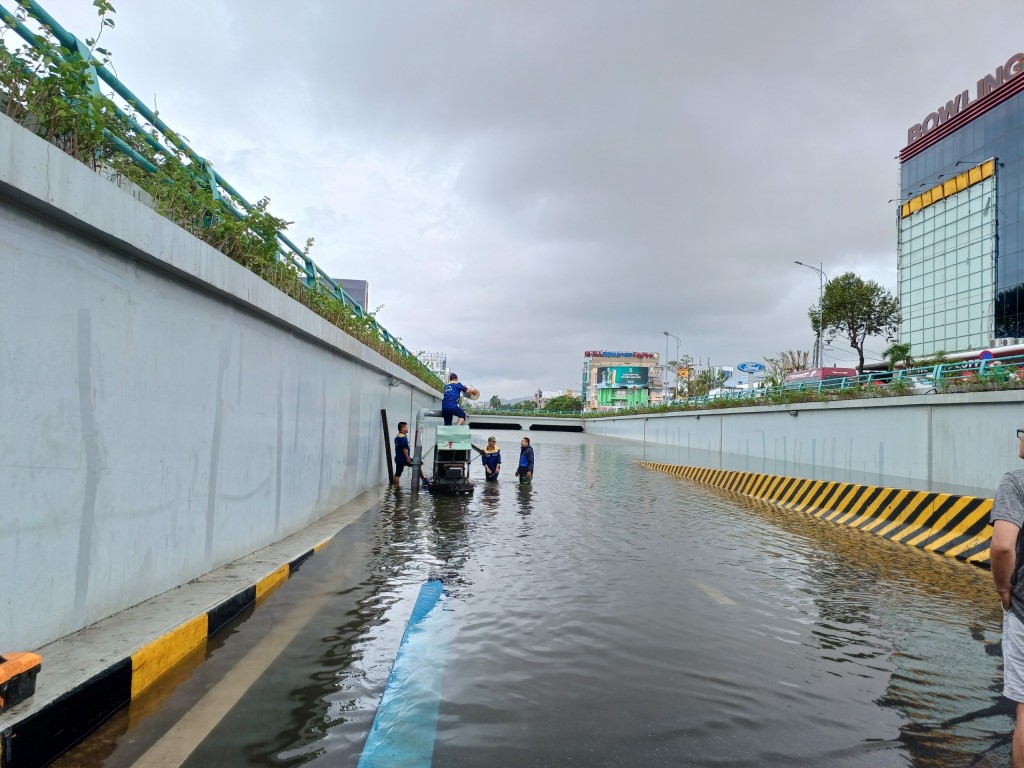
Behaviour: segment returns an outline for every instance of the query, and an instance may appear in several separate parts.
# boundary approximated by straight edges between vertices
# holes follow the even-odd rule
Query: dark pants
[[[452,425],[453,419],[455,417],[465,419],[467,415],[465,410],[457,406],[453,409],[442,409],[442,416],[444,425],[448,426]]]

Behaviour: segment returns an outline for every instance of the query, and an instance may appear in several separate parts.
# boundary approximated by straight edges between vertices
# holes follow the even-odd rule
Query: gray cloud
[[[895,288],[895,160],[909,125],[1024,46],[1024,7],[1010,2],[987,3],[985,35],[976,32],[979,9],[959,2],[732,2],[302,3],[286,8],[269,0],[190,0],[171,9],[155,0],[135,0],[118,11],[118,28],[110,40],[120,75],[141,95],[157,93],[163,115],[245,193],[271,196],[276,212],[295,221],[294,237],[317,236],[316,257],[337,275],[368,278],[382,321],[415,349],[444,349],[464,380],[506,397],[577,383],[583,349],[610,348],[665,352],[663,329],[680,334],[684,352],[729,364],[812,344],[805,311],[817,298],[817,278],[792,261],[823,262],[830,275],[852,268]],[[87,20],[88,2],[50,3],[57,18]]]

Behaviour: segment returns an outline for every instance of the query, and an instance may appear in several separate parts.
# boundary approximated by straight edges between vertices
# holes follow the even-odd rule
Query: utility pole
[[[819,276],[819,312],[817,334],[814,356],[813,368],[823,367],[822,353],[823,309],[823,289],[825,282],[828,282],[828,276],[824,273],[821,262],[818,267],[797,261],[793,262],[798,265],[804,266],[817,272]]]

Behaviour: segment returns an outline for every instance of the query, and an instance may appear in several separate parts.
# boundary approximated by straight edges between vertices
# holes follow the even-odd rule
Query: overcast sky
[[[291,221],[294,242],[315,236],[314,258],[334,276],[366,279],[380,321],[412,350],[443,351],[464,381],[505,399],[563,387],[578,389],[584,349],[666,352],[666,329],[682,338],[681,353],[727,365],[814,345],[806,311],[818,298],[818,276],[792,262],[822,263],[831,277],[850,269],[895,291],[897,155],[910,126],[1024,48],[1024,2],[948,0],[666,1],[373,2],[246,0],[114,0],[116,28],[103,36],[121,81],[152,105],[249,200],[270,196],[272,212]],[[84,39],[97,29],[91,0],[40,0],[60,22]],[[832,361],[856,357],[843,348]],[[876,357],[885,344],[868,344]]]

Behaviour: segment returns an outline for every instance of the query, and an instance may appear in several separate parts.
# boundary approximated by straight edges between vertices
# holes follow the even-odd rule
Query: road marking
[[[736,605],[735,601],[730,598],[720,590],[714,587],[695,580],[693,580],[693,584],[707,596],[720,605]]]
[[[276,624],[252,650],[238,662],[232,670],[191,708],[183,717],[134,764],[137,768],[178,768],[220,722],[321,608],[329,595],[322,594],[305,601],[290,612],[281,622]]]
[[[443,594],[443,583],[436,579],[423,584],[397,652],[395,660],[357,768],[430,768],[435,743],[448,636],[450,625],[446,617],[434,611],[429,626],[425,621]]]

